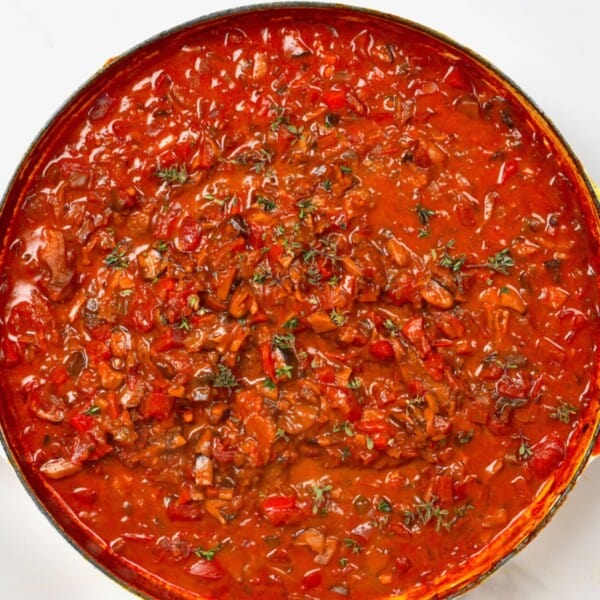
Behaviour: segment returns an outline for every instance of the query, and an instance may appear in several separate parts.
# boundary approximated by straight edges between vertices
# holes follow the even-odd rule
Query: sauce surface
[[[169,40],[103,87],[54,142],[37,177],[27,182],[5,246],[1,273],[0,376],[22,452],[75,517],[105,543],[112,554],[192,594],[218,598],[371,598],[435,588],[435,581],[462,570],[535,501],[540,490],[562,470],[594,393],[599,325],[597,251],[581,208],[584,200],[547,138],[505,90],[463,55],[420,33],[368,20],[359,22],[331,13],[322,19],[299,11],[295,19],[237,16],[208,30]]]

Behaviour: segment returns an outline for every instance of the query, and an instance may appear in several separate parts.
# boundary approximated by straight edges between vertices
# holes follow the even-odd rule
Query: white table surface
[[[495,2],[471,0],[351,1],[346,4],[361,5],[407,17],[444,33],[479,52],[516,81],[554,121],[594,179],[600,182],[600,78],[598,38],[600,3],[596,0],[504,0]],[[213,2],[176,0],[135,2],[124,0],[104,0],[100,2],[0,0],[0,191],[4,190],[31,140],[67,97],[107,60],[157,32],[212,11],[250,4],[242,0]],[[571,496],[542,534],[495,575],[466,597],[470,600],[586,600],[600,597],[600,460],[589,466]],[[133,600],[133,595],[123,590],[79,556],[38,511],[0,455],[0,599],[7,600]]]

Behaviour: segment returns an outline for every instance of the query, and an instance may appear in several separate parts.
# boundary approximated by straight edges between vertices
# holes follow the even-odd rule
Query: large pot
[[[10,429],[5,420],[5,415],[2,415],[3,435],[2,439],[8,454],[22,481],[34,499],[59,530],[78,546],[79,550],[105,570],[115,577],[114,566],[110,558],[98,553],[73,523],[67,522],[61,517],[60,507],[49,500],[43,484],[19,457]],[[592,449],[598,424],[590,422],[590,430],[586,437],[586,443],[568,469],[565,479],[561,486],[532,512],[531,525],[517,537],[509,541],[502,550],[490,562],[489,569],[473,578],[469,578],[466,583],[474,581],[494,570],[531,538],[538,533],[566,496],[585,465]],[[118,69],[122,61],[127,59],[130,54],[126,54],[99,74],[91,83],[87,85],[63,108],[59,114],[42,133],[32,148],[28,153],[7,194],[0,223],[5,227],[9,217],[19,184],[27,174],[27,169],[31,166],[48,136],[63,123],[65,118],[90,87],[107,78]],[[565,152],[578,175],[580,185],[589,189],[590,206],[594,197],[590,183],[582,168],[566,145]],[[501,76],[529,109],[536,120],[543,123],[543,117],[525,96],[512,83]],[[550,124],[544,122],[543,126],[560,146],[564,144],[559,136]],[[135,582],[130,580],[126,583],[132,584],[135,592]],[[125,573],[124,580],[130,579]]]

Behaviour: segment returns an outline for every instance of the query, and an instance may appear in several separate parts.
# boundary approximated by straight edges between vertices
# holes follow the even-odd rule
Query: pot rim
[[[579,159],[556,125],[525,91],[499,68],[473,50],[441,32],[401,16],[365,7],[333,2],[301,1],[289,1],[261,2],[208,13],[156,33],[110,59],[80,85],[54,110],[24,153],[0,198],[0,216],[4,216],[8,200],[19,187],[23,174],[28,172],[31,159],[63,115],[73,110],[87,91],[117,71],[138,53],[161,41],[213,23],[242,15],[289,11],[314,10],[321,12],[338,11],[348,15],[365,16],[392,25],[408,28],[450,46],[482,67],[505,87],[535,120],[537,125],[552,139],[556,147],[561,150],[561,158],[571,170],[587,193],[596,229],[595,239],[600,239],[600,190],[590,178]],[[488,568],[475,576],[470,575],[463,581],[442,585],[443,598],[457,599],[473,589],[517,554],[540,533],[566,499],[592,456],[595,444],[600,438],[600,414],[597,409],[589,444],[584,452],[577,455],[578,463],[571,473],[564,488],[550,504],[544,506],[543,516],[539,517],[533,529],[514,546],[489,563]],[[48,505],[52,503],[40,497],[27,474],[27,462],[19,459],[13,451],[0,414],[0,442],[10,463],[31,499],[65,540],[93,565],[131,593],[142,598],[153,599],[151,588],[158,589],[158,583],[144,579],[146,586],[144,590],[134,587],[134,583],[119,575],[101,561],[101,557],[105,552],[93,553],[69,533]],[[182,588],[168,584],[163,588],[181,593],[183,598],[188,596]],[[410,591],[407,596],[392,596],[388,600],[402,600],[413,597]],[[132,572],[144,571],[134,565],[127,565]],[[539,496],[533,504],[544,504],[543,499]],[[596,377],[600,385],[600,374],[596,373]]]

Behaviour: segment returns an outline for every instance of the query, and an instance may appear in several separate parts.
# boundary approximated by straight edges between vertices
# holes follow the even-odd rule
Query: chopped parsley
[[[101,412],[101,407],[97,405],[94,404],[89,407],[84,413],[85,415],[90,416],[96,416],[100,414]]]

